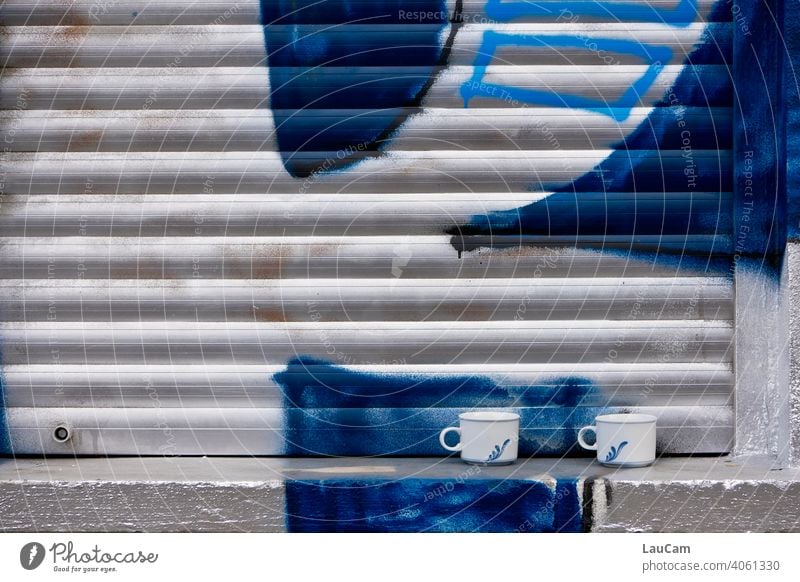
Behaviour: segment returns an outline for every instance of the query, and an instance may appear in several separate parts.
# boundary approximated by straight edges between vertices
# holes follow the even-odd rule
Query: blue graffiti
[[[579,482],[574,479],[559,479],[554,488],[546,482],[517,479],[496,480],[475,478],[458,478],[451,481],[430,479],[413,478],[389,481],[385,479],[355,480],[338,479],[305,481],[291,480],[286,481],[286,505],[287,527],[290,532],[548,532],[584,532],[581,498],[578,491]]]
[[[627,120],[631,111],[652,86],[664,66],[671,62],[673,54],[669,47],[617,39],[595,38],[588,39],[579,35],[518,35],[486,31],[474,65],[473,77],[462,86],[461,92],[466,108],[475,96],[491,97],[514,103],[537,104],[546,106],[591,109],[609,116],[618,121]],[[497,85],[483,80],[489,66],[498,48],[507,45],[585,48],[601,55],[633,55],[649,66],[643,75],[632,84],[613,102],[556,91]],[[682,0],[674,8],[660,8],[639,3],[580,1],[559,2],[557,21],[577,22],[582,18],[599,16],[620,21],[637,21],[666,23],[676,26],[687,26],[697,18],[696,0]],[[545,5],[526,2],[504,2],[500,0],[488,0],[486,7],[487,16],[502,22],[510,22],[524,17],[555,16],[554,11]]]
[[[598,17],[614,21],[633,21],[663,23],[675,26],[687,26],[697,18],[697,0],[680,0],[674,7],[664,8],[657,5],[641,2],[609,2],[594,0],[566,0],[555,4],[520,1],[488,0],[485,9],[487,15],[490,19],[506,22],[512,22],[523,18],[540,17],[553,17],[570,18],[574,16],[583,17]]]
[[[0,454],[9,454],[13,453],[10,440],[6,415],[6,394],[3,370],[2,369],[3,356],[2,349],[0,349]]]
[[[341,408],[450,407],[495,407],[518,406],[528,407],[547,406],[574,407],[584,405],[600,405],[602,397],[591,380],[578,377],[557,377],[542,380],[536,386],[500,385],[491,378],[483,376],[470,376],[403,373],[399,374],[377,374],[351,370],[314,357],[302,356],[289,361],[285,370],[274,375],[273,380],[281,387],[284,400],[288,406],[300,408]]]
[[[473,97],[484,96],[503,100],[513,103],[534,103],[547,106],[590,109],[607,115],[618,121],[624,121],[655,81],[664,65],[669,63],[673,56],[672,50],[665,46],[645,45],[639,42],[614,39],[592,39],[592,49],[606,53],[629,54],[641,59],[648,67],[644,74],[620,95],[616,101],[611,101],[567,94],[556,91],[497,85],[483,80],[489,66],[498,48],[509,45],[526,46],[570,47],[585,48],[585,39],[574,35],[531,35],[509,34],[488,31],[483,34],[482,44],[474,64],[473,77],[462,85],[461,92],[466,108]]]
[[[374,157],[406,119],[418,111],[423,98],[447,63],[454,38],[459,27],[462,0],[458,0],[451,16],[445,0],[384,0],[365,2],[342,0],[316,1],[283,1],[261,0],[261,15],[268,57],[270,84],[270,103],[275,123],[278,147],[286,170],[296,178],[343,169],[368,157]],[[363,27],[377,24],[414,24],[400,29],[365,34]],[[404,67],[388,73],[383,67]],[[418,12],[424,17],[411,19]],[[345,116],[340,110],[351,110]],[[357,109],[369,110],[362,114]]]
[[[673,237],[671,241],[659,240],[651,244],[640,241],[618,247],[606,239],[602,245],[604,251],[630,255],[631,251],[641,252],[643,259],[662,260],[675,253],[686,264],[694,259],[688,255],[727,255],[731,253],[733,165],[729,152],[733,145],[731,120],[724,110],[731,107],[733,100],[733,84],[728,69],[701,64],[728,60],[731,52],[731,37],[710,26],[699,45],[686,59],[686,65],[654,110],[630,135],[613,147],[615,151],[592,170],[539,201],[519,208],[473,216],[467,224],[449,230],[456,248],[464,248],[463,236],[486,235],[539,235],[575,237],[575,244],[582,245],[580,237],[587,235],[624,236],[652,235]],[[711,270],[723,272],[730,266],[725,260],[709,262],[703,259]],[[531,184],[532,190],[540,190],[539,185]],[[723,18],[715,12],[715,19]]]
[[[783,37],[787,45],[787,57],[784,63],[782,88],[786,119],[782,139],[786,158],[784,162],[786,169],[785,195],[787,196],[787,236],[795,242],[800,241],[800,87],[797,82],[800,74],[800,14],[789,4],[784,4]]]
[[[779,278],[788,232],[797,228],[793,225],[787,228],[786,220],[791,211],[787,200],[786,173],[793,169],[786,165],[786,139],[795,140],[791,133],[786,133],[784,113],[798,107],[786,107],[780,86],[796,84],[794,77],[781,80],[781,65],[785,59],[783,42],[775,39],[775,13],[781,3],[769,1],[744,3],[736,9],[736,29],[739,33],[735,47],[732,76],[746,81],[736,84],[734,108],[734,134],[736,139],[734,177],[736,197],[733,203],[735,256],[752,258],[752,266],[776,283]],[[796,10],[787,7],[787,23],[797,18],[788,16]]]
[[[263,25],[327,24],[423,24],[438,24],[445,23],[452,18],[448,12],[445,0],[260,0],[261,15]]]
[[[273,380],[283,391],[285,454],[297,455],[443,455],[437,439],[442,427],[452,424],[461,412],[479,407],[501,407],[511,409],[521,415],[519,451],[522,456],[583,453],[575,447],[577,430],[608,409],[606,398],[589,379],[574,377],[556,377],[534,386],[501,386],[489,377],[399,374],[373,374],[347,369],[311,357],[302,357],[291,360],[285,370],[274,375]]]

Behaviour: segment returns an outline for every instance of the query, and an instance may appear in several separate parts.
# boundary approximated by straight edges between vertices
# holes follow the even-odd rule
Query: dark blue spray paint
[[[459,477],[452,480],[408,479],[390,481],[385,479],[363,480],[342,480],[286,481],[286,503],[287,529],[292,532],[583,532],[581,498],[578,491],[579,482],[573,479],[558,480],[555,488],[546,482],[517,479],[502,480],[474,477]]]
[[[787,57],[784,62],[782,83],[785,115],[783,137],[786,156],[786,193],[788,198],[787,225],[788,237],[795,242],[800,241],[800,11],[796,0],[792,2],[784,2],[781,21],[784,28],[782,37],[786,43]]]
[[[734,4],[736,10],[733,76],[736,81],[734,108],[734,169],[735,197],[733,202],[735,253],[737,259],[746,259],[750,268],[760,271],[776,282],[780,274],[781,258],[785,249],[787,237],[786,219],[787,215],[784,129],[781,77],[784,59],[784,46],[776,40],[775,15],[781,13],[779,0],[760,0],[756,2]]]
[[[11,445],[6,415],[6,394],[3,370],[2,365],[3,357],[2,346],[0,346],[0,454],[10,454],[14,451],[11,450]]]
[[[438,434],[443,427],[457,424],[459,414],[475,408],[360,408],[356,409],[336,408],[312,409],[284,408],[284,436],[286,443],[283,453],[292,456],[441,456],[445,454],[438,441]],[[564,408],[555,407],[527,408],[502,408],[520,414],[520,431],[519,454],[524,457],[584,454],[575,444],[578,429],[592,422],[597,415],[617,410],[612,408],[588,407]]]
[[[397,24],[412,25],[441,24],[447,22],[450,17],[444,0],[260,0],[261,13],[263,25],[330,24]]]
[[[457,376],[422,374],[381,374],[358,372],[315,358],[306,356],[292,359],[285,370],[275,375],[274,379],[282,388],[284,401],[291,407],[304,408],[342,408],[449,407],[562,406],[573,407],[586,404],[590,399],[595,403],[596,391],[591,380],[578,377],[556,377],[543,381],[535,386],[499,385],[491,378],[483,376]]]
[[[501,407],[519,412],[521,431],[519,449],[521,455],[558,455],[581,452],[575,447],[577,430],[608,409],[603,402],[603,396],[589,379],[577,377],[556,377],[535,386],[499,386],[492,378],[477,376],[424,376],[409,374],[373,374],[350,370],[311,357],[301,357],[289,362],[287,369],[274,375],[273,379],[283,390],[285,453],[291,455],[442,455],[444,451],[437,442],[440,429],[457,422],[458,413],[478,407]]]
[[[730,74],[726,68],[697,64],[719,58],[727,61],[730,37],[710,27],[688,58],[673,86],[656,106],[655,111],[627,137],[613,147],[615,151],[591,171],[542,200],[517,209],[477,215],[462,227],[450,229],[454,246],[464,251],[464,235],[523,235],[575,236],[575,245],[581,245],[580,237],[587,235],[659,235],[686,236],[685,241],[673,241],[672,249],[659,241],[652,247],[635,240],[627,247],[601,245],[603,250],[628,256],[633,252],[645,253],[642,258],[670,259],[671,255],[679,254],[682,265],[691,254],[712,255],[731,254],[731,198],[697,195],[704,192],[730,192],[733,188],[732,161],[726,151],[733,144],[729,124],[718,124],[712,108],[732,106],[733,87]],[[616,193],[630,193],[627,209],[610,201]],[[664,155],[671,149],[681,153],[678,165],[672,157],[665,164]],[[724,20],[725,14],[718,6],[712,15],[712,20]],[[709,115],[686,115],[689,107],[695,107]],[[715,268],[727,270],[727,261],[714,261]]]
[[[319,2],[261,0],[261,10],[270,74],[270,103],[275,121],[278,146],[287,172],[298,178],[343,169],[368,157],[379,155],[379,150],[406,119],[416,111],[437,76],[446,65],[455,35],[461,23],[461,0],[456,1],[454,13],[449,16],[446,0],[386,0],[370,1],[330,0]],[[404,24],[407,31],[394,29],[385,34],[360,34],[366,24]],[[364,117],[357,115],[313,115],[309,111],[351,109],[367,108],[375,112]],[[405,15],[415,11],[427,14],[422,20]],[[394,110],[396,115],[383,121],[388,110]],[[402,71],[381,68],[404,66]],[[308,155],[297,156],[298,151]]]

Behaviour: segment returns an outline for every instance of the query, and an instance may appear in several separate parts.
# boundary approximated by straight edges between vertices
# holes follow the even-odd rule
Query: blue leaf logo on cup
[[[507,446],[511,443],[511,439],[507,439],[500,445],[495,445],[494,449],[489,455],[486,460],[486,462],[492,462],[496,460],[501,457],[503,453]]]
[[[621,451],[628,443],[628,441],[622,441],[617,447],[611,446],[609,451],[605,458],[604,462],[608,463],[615,460],[618,456]]]
[[[656,451],[656,432],[657,418],[651,415],[643,414],[608,414],[597,416],[594,425],[581,428],[577,438],[579,445],[585,449],[597,452],[596,457],[599,462],[607,466],[620,467],[641,467],[649,465],[655,461]],[[592,431],[595,435],[595,441],[592,445],[586,442],[585,435]]]

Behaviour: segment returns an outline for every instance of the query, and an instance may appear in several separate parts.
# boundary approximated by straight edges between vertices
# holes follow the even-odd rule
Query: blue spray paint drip
[[[575,236],[578,246],[583,235],[686,235],[686,241],[672,248],[659,244],[653,249],[634,241],[627,248],[602,245],[603,250],[630,256],[632,250],[645,253],[641,258],[670,259],[669,255],[680,254],[682,263],[691,261],[686,255],[730,254],[730,240],[714,236],[731,232],[731,203],[722,196],[716,201],[695,196],[694,192],[730,192],[733,187],[731,159],[724,151],[732,142],[730,123],[717,126],[711,107],[731,107],[733,91],[732,82],[727,70],[693,63],[706,59],[716,50],[723,58],[729,47],[714,40],[718,37],[710,32],[689,57],[672,88],[657,105],[656,110],[623,141],[613,146],[616,151],[592,170],[544,199],[517,209],[475,215],[465,226],[449,229],[454,247],[464,251],[464,235],[514,235]],[[700,137],[699,145],[691,137],[688,150],[679,150],[685,158],[682,164],[664,163],[663,152],[670,148],[683,147],[686,135]],[[607,202],[617,193],[630,193],[628,209]],[[727,270],[727,261],[700,260],[709,268]],[[708,116],[686,116],[687,107],[698,107],[708,112]],[[697,149],[713,146],[701,158]],[[715,11],[714,19],[722,19],[722,15]],[[710,235],[697,240],[695,235]],[[652,198],[654,192],[664,197]]]
[[[524,456],[582,453],[575,445],[577,430],[608,409],[603,406],[602,395],[589,379],[574,377],[557,377],[537,386],[510,387],[497,385],[492,379],[478,376],[421,376],[410,374],[373,374],[349,370],[314,358],[302,357],[289,362],[287,369],[274,375],[273,380],[283,389],[285,455],[444,455],[438,441],[438,434],[441,429],[456,422],[459,413],[477,407],[501,407],[515,410],[521,417],[520,454]]]
[[[271,106],[276,127],[277,142],[286,171],[296,177],[341,170],[367,158],[379,155],[379,150],[407,118],[416,111],[441,70],[446,66],[454,38],[461,22],[461,0],[457,1],[449,32],[445,34],[449,19],[446,0],[384,0],[368,2],[341,0],[323,2],[261,1],[261,14],[269,65]],[[394,29],[387,34],[362,35],[364,24],[410,24],[408,32]],[[351,110],[361,108],[375,112],[364,116],[308,113],[323,110]],[[377,110],[395,110],[396,116],[384,119]],[[381,67],[394,67],[401,64],[405,67],[402,71],[385,71]],[[434,16],[411,19],[414,11]],[[309,23],[338,25],[325,27],[304,25]],[[296,156],[300,151],[310,155]]]
[[[517,479],[497,480],[464,478],[450,480],[412,479],[389,481],[384,479],[364,480],[342,480],[286,481],[286,505],[287,527],[290,532],[363,532],[579,532],[583,531],[581,506],[577,481],[573,479],[558,480],[555,489],[543,482]]]

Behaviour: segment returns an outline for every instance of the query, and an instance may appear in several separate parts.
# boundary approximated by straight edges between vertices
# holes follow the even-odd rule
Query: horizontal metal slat
[[[143,4],[135,0],[119,0],[100,2],[96,0],[73,0],[61,3],[45,3],[38,0],[5,0],[0,9],[0,25],[156,25],[261,24],[260,0],[238,0],[234,2],[217,0],[175,0],[168,3],[152,2]],[[384,18],[371,18],[371,22],[406,23],[410,25],[444,21],[452,17],[455,0],[446,0],[448,17],[430,9],[430,3],[411,0],[385,3]],[[336,23],[351,19],[337,1],[305,0],[299,7],[309,6],[297,12],[296,19],[312,23]],[[556,22],[564,17],[562,0],[537,0],[535,8],[519,15],[514,22]],[[638,0],[637,4],[653,9],[629,14],[628,19],[634,21],[650,19],[658,22],[669,21],[671,12],[678,6],[678,0]],[[486,0],[462,0],[462,21],[467,22],[482,23],[491,22],[495,19],[485,11]],[[732,16],[713,10],[716,0],[698,0],[690,18],[701,21],[712,17],[730,20]],[[615,22],[617,18],[612,11],[591,11],[579,14],[581,22]],[[605,0],[606,7],[631,5],[630,0]],[[356,9],[361,1],[366,5],[375,4],[376,0],[356,0],[348,3]],[[399,13],[398,8],[404,8],[409,14],[408,18]],[[412,13],[422,11],[423,18],[414,18]]]
[[[0,238],[0,276],[7,278],[72,279],[149,279],[225,278],[230,279],[334,278],[437,278],[667,276],[715,273],[719,270],[730,272],[730,259],[694,261],[687,258],[678,261],[658,262],[651,257],[639,257],[630,241],[615,254],[573,249],[575,239],[561,247],[542,237],[544,247],[510,244],[503,248],[492,248],[488,244],[460,252],[453,245],[450,236],[388,237],[204,237],[135,237],[79,237],[52,237]],[[605,240],[600,246],[611,248]]]
[[[220,192],[247,193],[283,193],[458,192],[495,192],[501,189],[522,192],[558,190],[577,177],[592,171],[611,151],[573,151],[567,156],[559,150],[533,151],[396,152],[378,157],[362,155],[363,161],[343,173],[313,174],[304,179],[292,177],[285,169],[280,154],[272,152],[114,153],[16,153],[6,155],[6,192],[10,194],[84,194],[88,192],[122,194],[160,194],[202,192],[209,182]],[[634,158],[626,156],[608,162],[605,171],[630,172],[641,187],[669,184],[670,191],[730,191],[732,168],[730,151],[696,150],[688,162],[681,151],[654,152]],[[309,164],[337,158],[336,151],[326,155],[301,153],[291,156],[294,161],[307,160]],[[685,175],[689,163],[695,178],[690,182]]]
[[[123,196],[105,195],[5,195],[0,222],[0,231],[7,237],[79,236],[83,237],[112,236],[194,236],[198,238],[212,236],[369,236],[374,234],[407,236],[434,235],[458,230],[477,216],[485,216],[493,212],[522,208],[541,199],[541,195],[520,193],[360,194],[330,194],[298,196],[199,194]],[[628,217],[641,233],[659,234],[665,229],[658,218],[674,216],[676,210],[694,213],[698,220],[686,233],[726,232],[729,222],[720,217],[717,223],[701,223],[699,216],[713,217],[730,206],[730,192],[647,193],[582,192],[570,200],[553,197],[546,198],[548,213],[592,217],[603,223],[603,217]],[[204,191],[214,191],[212,180]]]
[[[113,27],[101,26],[7,27],[0,34],[0,61],[8,67],[162,67],[169,66],[194,67],[229,66],[250,67],[266,65],[265,31],[262,26],[211,25],[207,26],[159,26]],[[500,47],[496,53],[496,62],[506,65],[601,65],[642,64],[641,56],[623,52],[590,50],[592,39],[617,40],[669,48],[678,57],[687,57],[707,27],[704,22],[678,28],[656,23],[613,23],[591,24],[558,22],[547,24],[466,24],[460,28],[448,55],[448,65],[472,65],[484,49],[484,32],[490,30],[495,33],[522,37],[519,43]],[[400,49],[404,65],[428,65],[429,53],[425,48],[439,49],[439,25],[396,25],[349,24],[339,27],[308,25],[275,25],[268,27],[271,45],[287,47],[268,56],[270,66],[290,66],[295,43],[320,41],[327,49],[318,61],[309,61],[309,55],[303,54],[309,66],[364,66],[383,60],[393,65]],[[705,34],[720,49],[692,60],[694,64],[718,63],[729,57],[731,24],[711,26]],[[562,38],[574,36],[576,46],[564,46]],[[543,44],[525,44],[525,37],[537,37]]]
[[[337,134],[336,126],[356,118],[368,119],[381,126],[390,126],[391,120],[408,117],[401,132],[384,145],[387,151],[420,150],[495,150],[506,149],[529,150],[607,150],[610,144],[624,141],[626,135],[648,119],[665,118],[682,121],[691,131],[691,144],[694,149],[729,149],[731,145],[731,111],[723,108],[661,108],[655,112],[649,108],[635,108],[625,121],[618,122],[588,111],[530,107],[494,109],[488,108],[468,109],[314,110],[287,112],[287,117],[306,120],[309,125],[320,124],[332,138],[345,136],[345,129]],[[213,110],[78,111],[40,110],[0,111],[0,138],[9,152],[61,152],[278,151],[273,112],[264,110]],[[680,139],[664,140],[659,143],[659,150],[678,149],[684,145]]]
[[[732,317],[732,284],[728,278],[686,278],[667,280],[652,278],[630,279],[577,278],[460,280],[456,279],[428,279],[424,280],[326,279],[270,281],[234,280],[110,280],[104,283],[82,280],[5,280],[0,283],[0,308],[6,321],[175,321],[179,320],[216,321],[473,321],[557,319],[561,320],[728,319]]]
[[[363,405],[390,400],[415,402],[417,406],[452,406],[454,401],[471,406],[504,406],[527,401],[529,393],[581,380],[595,387],[581,401],[581,406],[721,406],[730,404],[733,393],[733,372],[730,364],[681,363],[645,363],[555,364],[398,366],[384,365],[334,367],[307,363],[303,369],[310,381],[319,383],[319,391],[324,391],[323,386],[333,386],[339,395],[350,386],[360,387],[359,374],[373,380],[375,397],[362,399]],[[288,374],[284,365],[113,365],[20,364],[3,367],[6,405],[10,407],[29,407],[152,408],[156,403],[161,407],[243,407],[266,408],[283,406],[287,399],[286,391],[272,378],[276,373]],[[477,397],[469,390],[472,378],[493,384]],[[429,387],[436,381],[446,383],[446,395]],[[392,386],[388,391],[380,382]]]
[[[462,409],[375,409],[368,411],[337,410],[317,411],[299,410],[287,418],[283,409],[178,408],[98,409],[72,408],[8,408],[7,415],[11,448],[15,454],[168,455],[179,453],[186,455],[278,455],[290,452],[308,455],[442,455],[437,436],[441,428],[455,422]],[[654,414],[659,418],[658,448],[661,453],[716,452],[729,449],[733,435],[733,415],[731,407],[632,407],[630,411]],[[566,409],[549,415],[541,409],[517,409],[523,418],[520,447],[521,454],[563,454],[565,447],[574,448],[576,430],[564,422],[569,413]],[[52,439],[52,431],[60,422],[72,426],[73,437],[65,444]],[[358,420],[362,425],[348,430],[344,424]],[[587,418],[605,409],[587,409]]]
[[[266,67],[214,67],[110,68],[32,68],[6,69],[0,81],[0,109],[135,109],[270,108],[270,75]],[[591,65],[561,66],[511,66],[494,65],[486,67],[480,82],[501,86],[550,92],[560,104],[565,94],[593,99],[599,108],[612,107],[651,69],[645,65],[595,66]],[[325,109],[341,107],[343,102],[354,109],[376,107],[375,94],[367,88],[394,88],[406,90],[409,83],[426,83],[432,73],[429,67],[326,67],[285,71],[296,89],[319,95],[310,108]],[[640,91],[628,106],[648,107],[659,102],[681,72],[693,71],[704,80],[703,90],[695,92],[681,104],[690,107],[729,107],[732,103],[729,74],[725,65],[663,65],[658,76],[646,91]],[[425,97],[423,105],[427,107],[461,108],[465,105],[461,86],[472,81],[475,67],[451,66],[443,70]],[[503,99],[502,90],[488,96],[478,95],[469,100],[469,107],[514,108],[520,105],[516,99]],[[347,79],[346,90],[342,92],[342,79]]]
[[[732,330],[731,323],[720,321],[540,321],[452,322],[371,322],[299,323],[189,322],[151,323],[33,322],[0,324],[0,337],[4,346],[4,361],[9,364],[52,362],[54,349],[62,363],[187,363],[194,362],[255,364],[260,363],[279,364],[297,356],[334,357],[341,363],[362,364],[375,363],[436,364],[601,362],[613,351],[622,362],[685,361],[715,363],[729,361]]]

